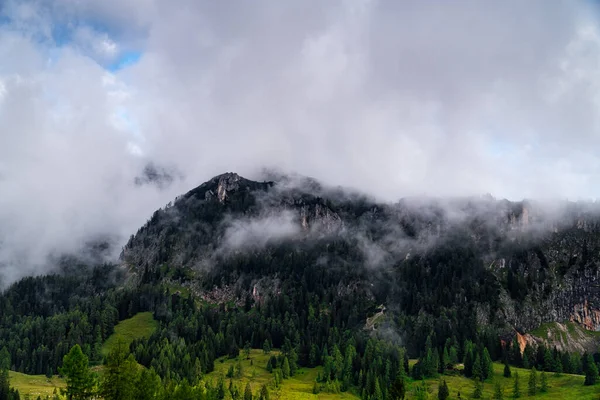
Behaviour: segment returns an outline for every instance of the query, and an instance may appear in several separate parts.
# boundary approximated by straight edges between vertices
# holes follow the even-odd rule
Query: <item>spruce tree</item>
[[[541,373],[541,381],[540,392],[544,393],[548,391],[548,384],[547,375],[544,370],[544,372]]]
[[[482,368],[481,358],[480,358],[479,354],[477,354],[473,366],[473,377],[476,379],[480,380],[484,380],[484,378]]]
[[[479,399],[482,397],[483,393],[483,384],[481,380],[477,378],[475,378],[475,385],[474,389],[473,398],[478,399]]]
[[[289,362],[287,357],[285,357],[283,363],[282,370],[283,378],[286,379],[290,377],[290,367]]]
[[[261,388],[260,395],[260,400],[268,400],[270,399],[269,392],[266,385],[263,384]]]
[[[448,399],[449,395],[449,389],[445,380],[439,382],[438,389],[438,400],[444,400]]]
[[[101,396],[107,400],[124,400],[132,398],[136,388],[135,383],[137,379],[138,370],[137,363],[132,355],[128,351],[124,343],[119,342],[115,348],[109,352],[106,360],[103,377],[100,387]]]
[[[509,378],[511,377],[511,370],[509,365],[508,362],[505,362],[504,365],[504,369],[503,373],[504,377]]]
[[[584,385],[589,386],[596,384],[598,377],[598,370],[593,358],[590,354],[587,354],[585,358],[585,368],[584,366],[585,378]]]
[[[253,400],[252,388],[251,387],[250,383],[248,382],[245,388],[244,395],[244,400]]]
[[[404,400],[406,393],[406,385],[405,378],[403,372],[403,367],[397,375],[390,389],[390,394],[391,400]]]
[[[493,367],[493,363],[487,348],[484,348],[482,359],[481,361],[482,365],[482,369],[483,379],[493,378],[494,372]]]
[[[271,350],[271,346],[269,340],[267,339],[266,338],[263,344],[263,353],[266,354],[270,354]]]
[[[9,399],[10,391],[10,383],[9,378],[8,369],[3,368],[1,369],[0,370],[0,400],[7,400]]]
[[[513,391],[512,396],[513,399],[520,398],[521,396],[520,388],[519,375],[517,370],[514,375]]]
[[[535,396],[537,392],[537,372],[535,367],[533,367],[530,372],[528,386],[528,395],[531,396]]]
[[[496,381],[494,387],[494,391],[493,400],[503,400],[504,396],[503,393],[503,389],[499,381]]]
[[[66,388],[64,392],[69,400],[83,400],[92,398],[94,395],[94,388],[95,384],[94,379],[89,370],[89,362],[88,358],[82,351],[79,345],[75,345],[71,349],[63,358],[63,365],[60,369],[60,374],[66,377]]]

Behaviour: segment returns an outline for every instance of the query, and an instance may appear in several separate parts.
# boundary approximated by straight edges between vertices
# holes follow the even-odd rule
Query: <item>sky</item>
[[[88,237],[110,233],[126,239],[159,207],[215,175],[231,171],[253,179],[264,166],[309,175],[330,184],[354,187],[388,202],[413,195],[450,196],[490,193],[500,199],[544,198],[595,199],[600,195],[600,69],[600,29],[598,4],[592,2],[531,0],[384,1],[370,0],[293,1],[105,0],[0,0],[0,266],[12,277],[36,271],[50,252],[75,251]],[[176,172],[178,177],[167,189],[133,183],[149,161]]]

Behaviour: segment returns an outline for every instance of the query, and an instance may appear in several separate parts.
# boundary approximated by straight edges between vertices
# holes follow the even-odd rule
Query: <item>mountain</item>
[[[577,340],[562,340],[558,337],[521,336],[547,323],[574,323],[588,331],[600,331],[599,263],[600,259],[600,208],[594,203],[544,203],[531,201],[513,202],[488,196],[450,199],[408,198],[392,204],[380,202],[357,192],[327,187],[310,178],[273,175],[272,180],[261,182],[251,181],[232,172],[218,176],[179,197],[165,208],[157,211],[123,248],[120,261],[132,273],[132,284],[168,284],[190,292],[197,298],[210,303],[244,305],[249,309],[266,301],[286,297],[301,304],[308,298],[329,306],[329,312],[349,329],[368,329],[373,335],[406,345],[408,351],[417,354],[425,345],[425,340],[433,331],[441,347],[451,337],[461,341],[476,336],[507,339],[517,334],[521,341],[542,342],[570,351],[596,348],[595,335],[583,335]]]

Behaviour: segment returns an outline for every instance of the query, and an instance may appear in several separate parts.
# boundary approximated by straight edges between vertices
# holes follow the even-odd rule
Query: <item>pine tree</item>
[[[528,386],[528,395],[531,396],[535,396],[537,392],[537,372],[535,367],[533,367],[530,372]]]
[[[390,394],[391,400],[404,400],[406,393],[406,385],[404,373],[402,367],[394,380],[390,389]]]
[[[513,399],[520,398],[521,396],[520,388],[519,375],[517,370],[514,375],[513,391],[512,396]]]
[[[93,397],[95,384],[94,379],[89,370],[88,366],[89,362],[88,358],[82,351],[79,345],[75,345],[71,349],[63,358],[63,365],[60,369],[60,374],[66,377],[66,388],[64,392],[69,400],[85,400]]]
[[[438,400],[444,400],[448,399],[449,395],[449,389],[445,380],[439,382],[438,389]]]
[[[136,398],[138,400],[153,399],[157,399],[161,398],[162,383],[160,378],[155,371],[153,367],[149,369],[143,369],[140,375],[139,379],[137,383]]]
[[[0,400],[7,400],[9,399],[10,391],[10,385],[8,369],[4,368],[3,368],[1,369],[0,370]]]
[[[503,373],[504,377],[509,378],[511,377],[511,370],[509,365],[508,362],[505,362],[504,365],[504,369]]]
[[[463,362],[464,366],[464,375],[469,378],[473,376],[474,359],[473,352],[470,342],[467,342],[465,346],[465,353]]]
[[[100,387],[101,396],[108,400],[127,400],[133,398],[135,390],[135,383],[137,380],[137,363],[132,355],[130,355],[123,342],[119,342],[115,348],[108,353],[105,365],[103,378]]]
[[[375,387],[373,395],[371,399],[374,400],[384,400],[383,395],[379,381],[379,379],[377,378],[375,378]]]
[[[290,367],[289,362],[287,357],[285,357],[283,362],[282,369],[283,378],[286,379],[290,377]]]
[[[488,350],[486,347],[484,347],[483,354],[481,361],[482,365],[482,369],[483,379],[493,378],[494,372],[493,367],[493,363]]]
[[[584,359],[585,361],[585,368],[584,366],[585,378],[584,385],[589,386],[596,384],[598,377],[598,369],[591,355],[587,354]]]
[[[504,396],[503,393],[503,389],[499,381],[497,381],[495,382],[494,391],[493,400],[503,400]]]
[[[245,388],[244,395],[244,400],[253,400],[252,388],[251,387],[250,383],[248,382]]]
[[[548,391],[548,383],[547,376],[545,372],[542,372],[541,375],[541,381],[540,392],[544,393]]]
[[[450,359],[449,351],[447,346],[445,346],[442,355],[442,361],[440,371],[442,373],[444,373],[446,369],[450,369],[452,366],[452,362]]]
[[[475,379],[482,380],[484,379],[482,368],[481,358],[480,358],[479,354],[477,354],[473,366],[473,376]]]
[[[479,399],[482,397],[483,393],[483,384],[481,380],[477,378],[475,378],[475,386],[473,396],[474,397],[472,398]]]
[[[261,388],[260,395],[260,400],[268,400],[270,399],[269,392],[266,385],[263,384]]]
[[[270,354],[271,350],[271,346],[269,340],[267,339],[266,338],[263,344],[263,353],[266,354]]]

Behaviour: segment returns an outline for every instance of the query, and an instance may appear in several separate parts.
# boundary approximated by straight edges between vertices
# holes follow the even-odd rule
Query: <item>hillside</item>
[[[384,326],[390,328],[415,351],[424,345],[424,333],[434,328],[434,320],[445,319],[446,334],[461,337],[477,325],[496,330],[501,336],[532,331],[543,323],[572,321],[588,330],[600,330],[600,268],[600,220],[597,205],[585,203],[560,203],[552,208],[544,203],[499,201],[489,197],[453,199],[404,199],[395,204],[381,203],[362,195],[339,188],[327,188],[308,178],[274,176],[275,181],[255,182],[230,173],[218,176],[180,197],[165,209],[158,210],[125,246],[121,258],[141,283],[164,282],[180,285],[207,302],[244,304],[249,296],[252,302],[290,290],[300,281],[303,292],[313,293],[315,279],[339,299],[349,295],[358,302],[356,326],[364,322],[378,304],[383,304],[388,310]]]
[[[93,390],[106,394],[107,385],[121,385],[137,397],[159,400],[222,396],[222,389],[211,384],[243,349],[278,349],[277,369],[287,364],[292,377],[272,389],[281,398],[318,395],[389,399],[404,385],[415,391],[422,379],[434,387],[443,373],[452,390],[469,390],[475,376],[489,379],[494,362],[506,362],[516,368],[535,368],[562,375],[554,380],[555,387],[586,397],[600,379],[598,372],[598,263],[600,255],[600,222],[594,204],[565,203],[553,209],[539,203],[499,201],[489,197],[456,199],[405,199],[390,205],[342,188],[330,188],[304,177],[280,177],[257,183],[230,173],[215,177],[155,212],[123,248],[119,264],[88,265],[80,260],[65,259],[63,268],[50,275],[25,278],[0,293],[0,369],[28,373],[35,382],[40,374],[55,375],[68,354],[103,372]],[[271,381],[260,365],[247,367],[238,385],[251,381],[257,385]],[[130,346],[114,346],[120,339]],[[255,350],[257,362],[265,359]]]

